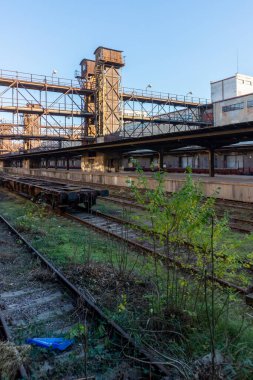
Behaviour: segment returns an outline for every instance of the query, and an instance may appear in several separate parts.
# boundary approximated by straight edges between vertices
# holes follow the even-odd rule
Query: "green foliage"
[[[43,206],[39,207],[38,207],[32,203],[27,203],[27,204],[22,215],[17,218],[16,223],[17,228],[21,231],[35,233],[40,233],[40,227],[37,225],[39,221],[43,219],[47,214],[46,210]]]
[[[118,312],[121,313],[125,311],[126,310],[127,302],[127,298],[126,294],[122,294],[121,297],[121,301],[118,305]]]
[[[78,323],[71,327],[71,328],[69,332],[68,333],[69,338],[71,339],[82,340],[84,336],[87,336],[88,332],[88,330],[87,325],[85,325],[81,323]]]
[[[162,285],[157,268],[158,263],[157,255],[154,255],[154,265],[156,276],[155,282],[157,291],[155,295],[146,297],[150,302],[150,312],[161,316],[164,310],[175,313],[181,316],[187,314],[192,320],[202,318],[202,325],[209,333],[209,344],[203,343],[202,348],[206,345],[206,349],[212,350],[212,377],[216,371],[214,362],[216,341],[222,341],[227,343],[239,338],[238,331],[242,328],[236,323],[237,334],[231,332],[232,324],[228,314],[232,303],[236,302],[237,298],[234,294],[226,293],[215,284],[215,278],[221,278],[245,286],[249,283],[249,279],[245,272],[240,271],[241,260],[240,247],[242,240],[223,239],[229,232],[228,217],[218,218],[215,209],[215,194],[209,198],[205,197],[200,183],[194,182],[190,172],[186,175],[186,179],[181,189],[169,196],[166,191],[164,178],[165,174],[161,172],[155,173],[150,181],[153,185],[151,190],[148,185],[148,180],[142,170],[138,168],[139,177],[136,183],[131,183],[132,192],[137,202],[145,206],[147,211],[146,215],[150,218],[153,233],[154,249],[156,253],[157,237],[164,246],[164,253],[173,263],[180,262],[181,266],[198,273],[197,280],[197,285],[194,292],[195,302],[192,295],[188,277],[183,278],[174,263],[167,271],[165,290],[166,294],[166,301],[164,301],[164,280]],[[250,267],[253,257],[252,251],[245,255],[244,267]],[[219,328],[227,323],[226,327],[221,335]],[[194,326],[193,339],[198,330]],[[252,236],[247,239],[253,240]]]
[[[52,214],[40,215],[36,210],[32,212],[21,204],[11,202],[1,203],[2,213],[16,224],[24,217],[28,226],[27,233],[33,245],[48,256],[56,264],[60,264],[63,269],[70,264],[81,264],[96,260],[105,263],[112,262],[115,268],[123,273],[133,268],[140,278],[150,285],[143,297],[139,308],[133,307],[131,298],[135,298],[124,289],[121,297],[114,309],[106,310],[107,305],[103,305],[106,314],[132,333],[135,340],[141,343],[147,342],[161,352],[170,354],[179,359],[193,361],[210,352],[208,315],[214,315],[215,327],[215,344],[229,359],[226,365],[230,374],[232,370],[236,373],[234,378],[245,379],[252,373],[253,341],[253,332],[251,314],[235,293],[228,293],[219,287],[215,288],[214,305],[212,309],[212,282],[208,278],[206,294],[204,294],[204,277],[207,270],[210,275],[212,267],[216,276],[238,281],[242,284],[249,283],[243,274],[236,272],[238,262],[247,259],[245,266],[251,267],[253,235],[241,236],[233,234],[228,227],[228,218],[218,219],[214,207],[214,198],[206,199],[200,185],[194,182],[189,174],[183,187],[171,196],[166,193],[164,174],[158,172],[153,175],[154,189],[145,191],[148,187],[143,173],[139,170],[139,178],[131,187],[139,203],[145,205],[147,212],[141,214],[139,220],[150,231],[150,225],[159,237],[160,243],[165,246],[164,255],[182,262],[185,267],[199,269],[199,277],[185,276],[175,265],[165,266],[158,256],[141,258],[121,245],[92,232],[79,225]],[[106,357],[106,339],[101,342],[100,337],[106,335],[104,326],[100,325],[94,330],[89,328],[89,357]],[[76,326],[71,336],[83,337],[83,343],[87,344],[84,330]],[[168,330],[173,332],[172,336],[160,333],[153,336],[147,330],[147,326],[152,330]],[[213,249],[215,260],[213,267],[211,253]],[[153,249],[157,250],[157,240]],[[188,255],[184,254],[188,245]],[[212,229],[213,220],[213,239],[211,239]],[[150,235],[151,242],[155,236]],[[91,336],[96,342],[90,341]],[[144,334],[140,332],[144,327]]]
[[[167,244],[167,253],[175,259],[179,259],[185,266],[191,266],[203,273],[205,269],[209,271],[211,263],[211,257],[210,252],[212,243],[215,254],[215,271],[214,276],[225,279],[229,281],[234,281],[239,262],[241,261],[241,253],[239,248],[243,240],[232,241],[224,240],[224,236],[229,232],[228,218],[226,215],[221,218],[217,218],[215,207],[215,192],[212,197],[207,198],[205,197],[201,186],[198,182],[194,182],[191,173],[187,173],[185,182],[181,188],[170,196],[166,191],[164,178],[165,174],[161,172],[154,173],[152,180],[155,184],[153,189],[148,188],[147,178],[144,174],[142,170],[138,168],[139,176],[137,182],[131,185],[132,192],[137,202],[145,206],[147,210],[147,214],[151,222],[152,229],[159,237],[161,242]],[[195,258],[191,260],[191,257],[183,258],[181,254],[177,255],[175,246],[186,244],[190,247]],[[241,273],[236,274],[241,286],[248,284],[248,277]],[[246,254],[246,266],[252,262],[253,256],[253,252]],[[210,239],[212,229],[213,227],[213,240]],[[147,231],[151,227],[146,226]]]

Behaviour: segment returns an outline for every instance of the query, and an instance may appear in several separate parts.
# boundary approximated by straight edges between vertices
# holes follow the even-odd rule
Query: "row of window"
[[[243,109],[244,107],[244,103],[242,102],[238,103],[225,106],[222,107],[222,111],[224,112],[228,112],[236,110]]]
[[[225,106],[222,107],[222,111],[224,112],[228,112],[236,110],[239,110],[244,108],[244,102],[240,102],[240,103],[233,104]],[[253,107],[253,100],[249,100],[248,102],[247,100],[247,108],[249,108]]]
[[[204,160],[200,166],[199,157],[200,156],[194,156],[196,157],[190,156],[181,156],[183,157],[179,157],[179,167],[183,168],[190,167],[198,168],[203,167],[208,167],[208,160],[206,156]],[[233,169],[240,169],[244,167],[244,162],[243,155],[226,155],[224,156],[224,160],[223,162],[224,168]],[[218,166],[218,160],[216,154],[214,158],[214,162],[216,169]]]
[[[63,159],[58,159],[57,161],[53,160],[48,160],[48,162],[47,162],[44,160],[41,161],[41,167],[44,168],[47,166],[50,168],[54,168],[55,166],[60,167],[67,167],[67,160]],[[73,168],[80,168],[81,166],[81,160],[70,159],[69,162],[69,166]]]

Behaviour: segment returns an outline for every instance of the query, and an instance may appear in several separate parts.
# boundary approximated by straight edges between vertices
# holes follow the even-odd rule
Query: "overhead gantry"
[[[81,71],[75,80],[56,78],[53,73],[50,77],[4,70],[0,70],[0,151],[14,151],[20,149],[20,144],[19,140],[23,141],[23,149],[44,149],[48,147],[45,141],[51,142],[51,147],[59,148],[61,141],[77,142],[81,144],[93,141],[97,138],[116,139],[138,137],[188,130],[198,129],[212,125],[212,106],[204,99],[147,91],[125,88],[121,87],[121,69],[124,65],[122,51],[100,47],[95,50],[95,60],[85,59],[81,60]]]

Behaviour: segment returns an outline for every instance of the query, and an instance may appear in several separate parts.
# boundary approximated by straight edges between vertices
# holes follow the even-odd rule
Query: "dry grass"
[[[9,380],[14,379],[17,372],[20,366],[26,362],[31,347],[27,345],[17,346],[13,343],[9,342],[0,342],[0,378],[4,380],[4,379]]]
[[[10,261],[12,261],[16,259],[17,258],[17,254],[6,252],[0,252],[0,261],[3,263]]]
[[[29,275],[29,280],[35,280],[43,282],[53,282],[57,281],[55,275],[51,271],[47,269],[42,267],[39,267],[32,270]]]

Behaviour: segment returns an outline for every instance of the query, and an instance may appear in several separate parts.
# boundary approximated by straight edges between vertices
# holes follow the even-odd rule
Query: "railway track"
[[[124,355],[119,353],[122,349],[146,363],[149,368],[152,362],[153,374],[152,379],[160,379],[164,376],[169,375],[170,371],[147,349],[139,346],[132,337],[114,322],[109,320],[103,312],[96,304],[89,293],[80,292],[71,282],[40,253],[13,227],[0,215],[0,243],[1,247],[0,262],[0,281],[1,285],[0,306],[2,327],[5,337],[18,345],[25,342],[26,338],[48,336],[56,336],[61,337],[73,330],[81,323],[86,327],[88,332],[96,330],[101,322],[105,328],[106,335],[98,338],[97,344],[101,344],[101,340],[108,339],[113,342],[111,350],[112,360],[111,366],[115,365],[116,359],[118,363],[127,362],[127,366],[134,366],[134,361],[128,362]],[[27,373],[22,365],[18,375],[23,378],[60,379],[70,380],[79,378],[96,379],[107,379],[107,375],[96,376],[92,374],[87,378],[85,362],[86,352],[83,345],[77,341],[65,352],[60,353],[51,350],[47,352],[37,348],[32,348],[28,363]],[[96,364],[92,362],[90,371],[95,370]]]
[[[216,202],[217,214],[222,217],[226,211],[230,216],[229,224],[231,229],[238,232],[243,233],[249,233],[253,232],[253,205],[249,203],[238,202],[227,200],[217,199]],[[106,201],[121,205],[123,207],[130,207],[138,209],[145,209],[145,207],[141,205],[137,204],[133,198],[129,196],[129,188],[125,187],[121,187],[114,185],[109,185],[95,184],[91,182],[87,182],[83,185],[91,187],[95,187],[102,190],[108,189],[111,195],[108,197],[102,199]],[[51,183],[58,182],[58,180],[50,178]],[[67,183],[76,184],[76,181],[64,181]],[[45,177],[36,177],[35,178],[46,181]],[[246,214],[246,218],[238,216],[242,213]],[[31,180],[35,177],[31,176],[30,176]]]
[[[109,196],[103,199],[104,200],[107,202],[109,202],[117,204],[123,207],[131,207],[139,209],[145,210],[145,208],[144,206],[137,203],[133,200],[133,199],[120,196],[118,197],[114,195],[115,196]],[[99,196],[98,199],[102,199],[103,198]]]
[[[135,225],[131,222],[127,222],[116,217],[104,215],[101,213],[93,214],[89,214],[81,209],[74,210],[70,209],[61,214],[80,223],[81,223],[101,233],[103,233],[117,239],[142,252],[151,255],[157,254],[163,262],[172,262],[182,270],[193,275],[199,273],[192,266],[190,270],[183,263],[169,257],[164,254],[164,247],[156,242],[156,248],[154,251],[154,246],[141,229],[137,229]],[[159,360],[152,355],[152,353],[145,349],[140,349],[131,338],[118,325],[115,331],[115,324],[109,321],[109,325],[108,330],[111,331],[113,330],[115,334],[127,344],[134,348],[135,352],[139,352],[142,358],[146,361],[153,362],[153,366],[160,372],[160,379],[163,373],[169,375],[169,370],[163,365],[159,364]],[[97,307],[88,295],[84,295],[85,299],[81,298],[82,302],[92,315],[106,323],[108,323],[108,321],[101,311],[97,314]],[[216,282],[223,286],[232,288],[237,292],[239,292],[247,298],[249,293],[246,289],[218,278],[214,278]],[[74,306],[74,311],[70,313],[79,320],[78,313],[80,311],[76,305],[75,295],[73,298],[73,285],[67,282],[66,289],[72,293],[68,295],[72,301],[72,305]],[[182,253],[182,257],[190,253],[182,246],[180,253]],[[62,285],[62,273],[57,281]],[[83,296],[77,289],[79,298]],[[95,307],[95,312],[92,307],[90,311],[90,304]],[[18,235],[21,240],[25,241],[20,234]],[[83,353],[81,353],[79,359],[83,357]],[[69,379],[74,379],[77,377],[69,377]],[[74,319],[73,324],[77,323]],[[69,327],[73,326],[71,323]],[[13,340],[19,339],[18,337]],[[47,265],[45,266],[49,269]],[[55,370],[51,368],[50,370]]]
[[[116,217],[106,215],[100,212],[93,214],[89,214],[79,209],[73,210],[64,211],[63,216],[82,224],[96,231],[107,235],[127,244],[128,246],[145,254],[152,255],[157,255],[163,261],[168,264],[174,264],[185,273],[199,275],[199,271],[194,266],[192,261],[193,255],[190,250],[191,249],[184,246],[178,247],[177,256],[180,256],[180,261],[172,256],[169,256],[164,253],[164,247],[158,237],[154,239],[148,239],[148,234],[144,232],[142,228],[140,228],[131,222],[127,222]],[[223,287],[228,287],[246,296],[249,292],[244,288],[232,283],[216,277],[213,279]]]
[[[223,217],[224,213],[228,213],[229,219],[229,225],[232,230],[243,233],[249,233],[253,232],[253,210],[252,205],[238,205],[237,207],[235,202],[232,202],[232,204],[222,204],[222,202],[218,202],[216,205],[217,214],[219,217]],[[138,209],[145,210],[145,206],[136,203],[133,199],[114,195],[104,198],[103,199],[104,202],[110,202],[114,204],[118,204],[120,207],[125,208]],[[238,216],[238,209],[241,213],[243,211],[248,214],[248,218],[242,217],[244,218]],[[102,199],[102,196],[97,198]]]

